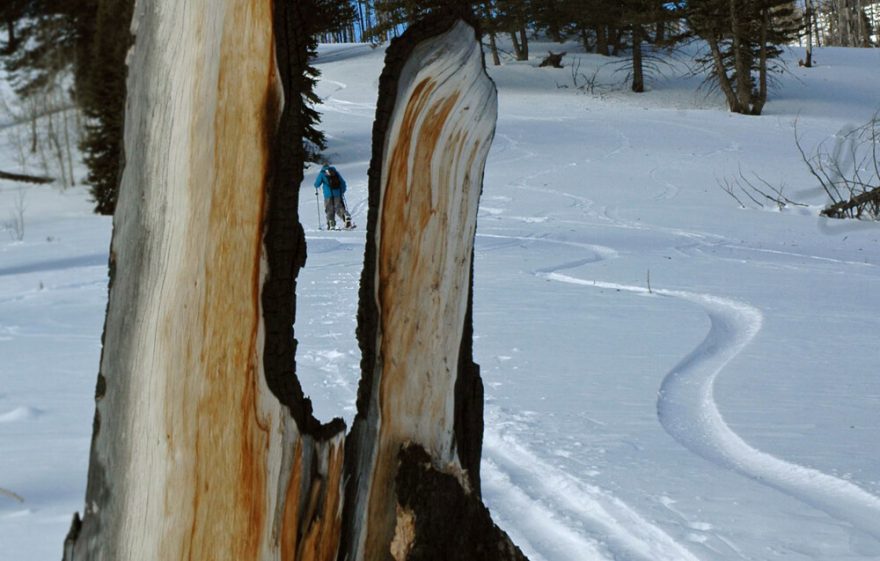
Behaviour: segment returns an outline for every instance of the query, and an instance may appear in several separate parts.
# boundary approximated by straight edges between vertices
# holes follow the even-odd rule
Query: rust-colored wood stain
[[[451,447],[451,401],[457,356],[448,356],[460,344],[461,324],[447,329],[448,314],[445,308],[466,299],[467,282],[450,278],[448,267],[450,260],[458,264],[452,276],[467,278],[469,258],[453,254],[461,249],[455,242],[463,233],[450,227],[450,216],[456,212],[455,205],[469,185],[457,185],[445,174],[444,165],[453,163],[462,148],[449,142],[439,145],[442,134],[449,131],[452,112],[461,94],[458,90],[439,96],[436,82],[427,77],[416,85],[404,108],[398,136],[388,150],[388,160],[379,220],[378,293],[380,320],[380,431],[369,501],[364,559],[387,559],[395,524],[395,498],[392,490],[399,448],[407,439],[437,440],[420,436],[438,427],[450,427],[447,442],[424,443]],[[451,139],[461,141],[462,135],[453,131]],[[419,366],[425,371],[412,371],[414,360]]]

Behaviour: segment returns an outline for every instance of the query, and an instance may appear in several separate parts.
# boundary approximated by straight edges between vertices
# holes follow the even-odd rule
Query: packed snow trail
[[[750,446],[725,423],[714,399],[714,382],[720,372],[755,336],[761,328],[762,316],[758,309],[740,302],[715,296],[675,290],[652,290],[653,294],[681,299],[699,305],[709,316],[711,327],[704,341],[668,373],[664,379],[659,392],[657,408],[659,420],[666,431],[689,450],[714,463],[735,471],[796,498],[846,523],[880,541],[880,498],[850,482],[816,470],[785,461]],[[643,287],[580,279],[556,272],[538,273],[541,277],[556,281],[585,286],[646,294],[649,290]]]

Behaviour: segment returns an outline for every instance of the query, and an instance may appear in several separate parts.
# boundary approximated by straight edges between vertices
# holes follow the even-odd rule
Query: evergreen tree
[[[754,115],[760,114],[767,100],[768,90],[768,72],[773,70],[772,61],[782,53],[781,46],[791,41],[796,37],[798,29],[793,3],[788,0],[691,0],[687,9],[689,25],[693,31],[707,42],[711,54],[699,60],[710,69],[712,79],[722,91],[732,112]]]
[[[118,194],[118,186],[124,163],[123,138],[127,72],[125,58],[133,38],[129,32],[134,0],[98,0],[94,34],[86,71],[86,76],[80,101],[87,119],[84,136],[80,147],[89,170],[87,179],[97,214],[113,215]]]
[[[4,0],[4,2],[0,7],[0,23],[5,29],[7,37],[5,45],[0,50],[0,55],[10,55],[16,51],[20,43],[17,31],[20,19],[24,16],[26,5],[26,0]]]
[[[4,0],[11,2],[3,8],[2,15],[12,18],[18,16],[17,23],[12,25],[12,35],[15,49],[11,50],[7,39],[8,55],[4,61],[15,91],[21,96],[27,96],[49,87],[61,72],[73,70],[75,79],[75,93],[82,84],[82,71],[84,67],[77,63],[85,58],[93,32],[95,0]]]
[[[351,24],[357,16],[353,4],[329,0],[300,0],[304,5],[301,11],[304,20],[302,24],[308,33],[309,38],[304,55],[308,61],[317,57],[318,38],[321,34],[340,30]],[[302,89],[302,101],[299,107],[304,120],[303,144],[308,160],[318,161],[322,150],[326,149],[326,137],[319,129],[320,113],[313,106],[321,102],[315,91],[315,87],[320,76],[320,71],[308,62],[304,67]]]

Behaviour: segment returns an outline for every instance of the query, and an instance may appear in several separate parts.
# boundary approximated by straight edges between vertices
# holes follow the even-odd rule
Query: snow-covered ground
[[[685,55],[642,95],[607,85],[623,76],[606,66],[592,95],[574,88],[572,69],[537,69],[537,60],[553,45],[537,44],[533,61],[488,68],[499,87],[499,125],[487,168],[476,241],[475,352],[487,387],[483,477],[485,499],[497,521],[534,561],[880,560],[880,225],[820,219],[817,210],[824,200],[795,149],[793,123],[809,149],[845,127],[864,123],[880,105],[880,50],[818,49],[816,69],[797,68],[798,50],[785,54],[789,67],[760,118],[729,114],[719,97],[694,92],[700,80],[684,76]],[[106,260],[111,221],[90,214],[85,191],[27,186],[24,239],[0,238],[0,488],[21,496],[23,503],[0,490],[0,560],[24,561],[58,558],[71,513],[82,508],[106,288]],[[307,230],[309,256],[298,287],[298,372],[319,418],[352,417],[360,364],[354,331],[364,231],[319,232],[311,168],[302,187],[300,216]],[[329,158],[349,180],[348,201],[357,223],[366,224],[366,180],[375,94],[384,52],[360,45],[324,46],[318,63]],[[740,169],[786,187],[786,195],[812,206],[744,210],[717,185],[735,177]],[[0,223],[14,210],[18,187],[0,181]],[[580,84],[607,58],[569,53],[564,62],[580,59]],[[0,169],[15,169],[15,149],[0,147]]]

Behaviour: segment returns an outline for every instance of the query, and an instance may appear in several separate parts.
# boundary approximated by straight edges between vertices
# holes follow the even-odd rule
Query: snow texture
[[[880,49],[816,49],[817,68],[797,68],[798,48],[784,53],[789,67],[760,118],[729,114],[718,96],[695,92],[700,79],[687,76],[688,52],[655,79],[646,94],[630,94],[611,65],[599,68],[600,87],[591,94],[575,88],[570,64],[578,58],[585,76],[609,60],[567,46],[536,43],[534,60],[487,68],[499,90],[499,123],[488,162],[476,232],[474,316],[476,357],[486,384],[486,428],[483,468],[484,498],[497,521],[533,561],[813,561],[875,561],[880,558],[880,347],[876,345],[880,300],[880,225],[819,218],[823,195],[801,162],[794,145],[794,120],[807,149],[868,118],[880,107]],[[4,235],[0,247],[0,487],[24,499],[23,504],[0,492],[0,561],[58,559],[72,511],[82,509],[106,289],[110,220],[92,215],[85,191],[28,186],[26,193],[26,232],[21,242]],[[308,260],[298,282],[298,373],[320,419],[352,418],[360,368],[354,330],[364,231],[321,232],[310,187],[318,168],[307,169],[300,211],[308,236]],[[356,223],[366,224],[366,171],[382,50],[359,45],[322,46],[318,60],[324,124],[329,140],[327,155],[349,182],[348,202]],[[742,209],[716,185],[741,170],[759,175],[809,207]],[[0,169],[18,170],[18,152],[0,129]],[[15,205],[18,185],[0,181],[0,223]],[[537,69],[537,62],[547,49],[568,51],[564,69]]]

